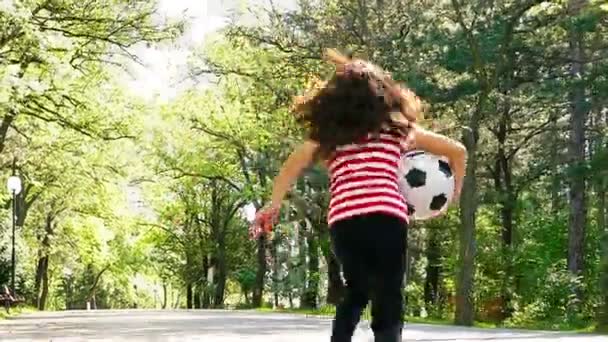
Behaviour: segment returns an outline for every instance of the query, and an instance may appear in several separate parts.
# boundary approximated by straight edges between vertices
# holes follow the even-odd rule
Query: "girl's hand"
[[[266,234],[271,232],[274,225],[278,220],[280,209],[280,205],[272,205],[265,207],[256,213],[255,219],[249,229],[250,239],[258,239],[262,234]]]

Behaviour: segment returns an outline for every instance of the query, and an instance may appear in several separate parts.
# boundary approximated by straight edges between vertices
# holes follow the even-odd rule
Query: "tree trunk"
[[[38,310],[43,311],[45,310],[49,289],[48,268],[49,264],[48,263],[48,255],[46,258],[46,262],[44,263],[45,267],[43,274],[42,281],[42,287],[41,292],[38,303]]]
[[[561,207],[560,194],[559,196],[561,185],[561,177],[558,172],[559,156],[559,147],[561,143],[559,138],[557,122],[559,112],[555,111],[552,115],[551,121],[550,148],[551,176],[551,212],[553,217],[556,217]]]
[[[428,233],[428,241],[426,251],[426,256],[428,263],[426,269],[426,276],[424,290],[424,300],[427,311],[432,308],[437,308],[439,296],[439,282],[441,270],[441,255],[437,232],[436,229],[431,229]]]
[[[516,197],[515,190],[512,183],[512,175],[511,160],[507,155],[505,148],[507,141],[510,128],[510,116],[511,108],[510,103],[506,102],[496,132],[498,147],[495,159],[494,176],[494,182],[496,190],[499,196],[501,224],[502,256],[502,261],[504,272],[501,287],[501,311],[502,319],[508,318],[511,314],[510,304],[511,300],[511,293],[510,291],[513,273],[512,261],[513,241],[513,227],[514,213],[516,202]]]
[[[338,261],[336,257],[330,250],[325,257],[328,267],[328,283],[327,296],[326,300],[328,304],[337,305],[341,300],[343,292],[344,286],[341,276],[340,271],[340,266]]]
[[[167,296],[168,298],[167,290],[167,286],[166,282],[163,282],[163,297],[162,308],[163,310],[167,308]]]
[[[36,296],[37,294],[36,302],[36,306],[38,310],[43,311],[45,306],[46,298],[48,291],[48,262],[49,258],[45,255],[39,259],[36,274]]]
[[[102,276],[110,267],[110,265],[106,265],[95,277],[93,283],[89,289],[86,301],[93,301],[93,305],[95,309],[96,307],[96,302],[95,297],[96,291]]]
[[[68,276],[67,279],[64,279],[66,300],[66,304],[65,309],[68,310],[72,310],[73,308],[73,278],[70,276]]]
[[[486,93],[480,93],[476,110],[471,118],[469,126],[470,130],[464,130],[463,135],[463,141],[468,153],[468,161],[466,169],[466,174],[461,195],[460,206],[460,216],[461,226],[459,232],[459,255],[457,264],[456,287],[455,325],[473,326],[474,321],[474,305],[473,288],[475,268],[474,262],[475,258],[475,238],[476,222],[477,200],[477,180],[476,175],[478,159],[477,152],[477,146],[481,113],[484,109],[488,94]]]
[[[597,322],[598,322],[597,329],[601,332],[608,332],[608,229],[607,225],[608,215],[606,195],[606,181],[602,179],[600,189],[598,189],[598,214],[597,212],[598,229],[601,235],[600,248],[601,253],[600,280],[600,291],[602,300],[599,310]]]
[[[264,283],[267,269],[266,252],[266,240],[265,236],[261,236],[257,242],[257,263],[256,278],[252,296],[252,305],[255,307],[261,307],[263,303]]]
[[[205,279],[203,288],[202,301],[202,308],[207,309],[211,307],[211,286],[213,283],[213,268],[210,262],[211,256],[204,256],[203,261],[203,268],[205,271]]]
[[[293,294],[290,290],[288,293],[288,300],[290,309],[293,309],[294,307],[293,298]]]
[[[328,274],[327,295],[326,300],[327,304],[337,305],[340,301],[342,297],[342,293],[344,285],[343,284],[340,272],[341,271],[339,263],[331,247],[331,244],[328,226],[324,225],[319,227],[317,232],[318,236],[318,243],[328,268]]]
[[[274,308],[279,308],[280,306],[280,304],[279,291],[277,291],[275,290],[273,294],[274,304]]]
[[[187,300],[186,307],[187,309],[191,309],[193,308],[192,303],[193,305],[193,292],[192,285],[191,283],[187,283],[186,286],[186,302]]]
[[[174,305],[173,304],[173,309],[178,309],[180,306],[181,296],[181,292],[177,292]]]
[[[305,299],[308,289],[308,279],[307,264],[308,250],[306,238],[306,221],[301,221],[298,231],[298,263],[297,261],[298,278],[301,283],[299,294],[300,304],[300,308],[306,308],[306,303]]]
[[[48,253],[50,249],[50,238],[53,233],[53,222],[54,218],[52,214],[47,214],[45,224],[44,235],[42,239],[39,254],[39,260],[37,266],[35,287],[36,291],[36,306],[39,310],[43,311],[46,305],[46,301],[48,294],[48,278],[49,258]]]
[[[198,300],[198,308],[204,309],[209,307],[210,301],[210,297],[208,293],[208,289],[207,283],[205,279],[209,271],[209,258],[206,252],[206,247],[205,243],[207,239],[204,234],[202,229],[202,225],[197,222],[196,224],[199,241],[199,249],[201,253],[201,262],[202,270],[201,279],[199,283]]]
[[[312,233],[307,236],[308,246],[308,272],[306,290],[303,298],[303,302],[302,306],[309,309],[316,309],[318,306],[318,297],[320,277],[319,260],[319,247],[315,235]]]
[[[203,286],[199,285],[196,285],[194,289],[193,300],[194,301],[193,306],[196,309],[201,309],[202,307],[201,294],[203,290]]]
[[[414,266],[423,257],[424,245],[425,241],[420,235],[421,230],[416,230],[413,222],[408,228],[406,241],[407,243],[407,248],[404,256],[403,257],[405,261],[406,269],[404,280],[404,285],[415,284],[423,289],[424,287],[425,280],[416,270]],[[424,309],[423,301],[420,301],[420,305],[405,305],[404,309],[408,310],[411,315],[415,317],[421,317],[423,307]]]
[[[598,311],[597,322],[597,329],[599,332],[608,333],[608,203],[607,199],[608,181],[603,174],[596,180],[597,190],[597,218],[598,230],[600,234],[600,289],[601,303]],[[596,150],[601,154],[608,155],[608,139],[601,135],[596,137]],[[608,128],[608,113],[602,113],[603,110],[598,110],[598,117],[597,124]]]
[[[245,302],[248,307],[250,304],[249,292],[246,290],[241,291],[243,292],[245,298]]]
[[[571,114],[570,123],[571,128],[569,150],[569,162],[574,168],[570,173],[569,181],[570,205],[567,268],[574,276],[581,276],[584,270],[584,255],[586,216],[587,211],[586,204],[586,177],[584,169],[585,155],[585,124],[587,120],[588,110],[585,102],[584,65],[582,61],[584,56],[583,34],[573,27],[569,34],[569,40],[570,56],[572,60],[570,71],[573,83],[570,92],[570,110]],[[576,16],[582,5],[587,1],[570,0],[569,5],[570,15]],[[578,288],[573,290],[580,302],[582,298],[582,289]]]
[[[222,242],[219,247],[219,251],[217,261],[218,274],[216,278],[215,290],[214,299],[214,308],[222,308],[224,304],[224,298],[226,281],[227,275],[225,255],[225,244]]]
[[[276,237],[271,243],[270,251],[272,262],[272,280],[273,305],[275,308],[279,307],[280,303],[280,262],[278,253],[278,249],[279,241]]]
[[[502,319],[505,319],[511,316],[512,312],[511,305],[512,296],[511,292],[513,275],[513,226],[515,203],[515,195],[510,184],[510,175],[505,177],[505,181],[507,182],[505,198],[501,210],[501,214],[503,230],[502,233],[504,274],[503,277],[501,293],[502,310]]]
[[[17,115],[17,113],[14,109],[10,109],[7,114],[3,117],[2,121],[0,124],[0,153],[4,152],[6,138],[10,127],[12,123],[15,119]]]
[[[35,283],[34,288],[34,292],[36,297],[33,300],[33,305],[34,305],[38,308],[39,306],[40,296],[42,284],[44,265],[46,261],[46,256],[42,255],[42,251],[39,251],[39,255],[36,270]]]
[[[412,283],[413,268],[411,267],[413,263],[413,254],[410,248],[410,243],[411,239],[409,236],[407,241],[408,245],[406,247],[406,252],[404,256],[405,260],[405,268],[404,283],[406,287],[411,281]],[[409,310],[410,307],[409,302],[409,296],[407,291],[404,296],[404,309]],[[415,222],[411,222],[413,223],[408,227],[408,231],[411,232]],[[407,315],[410,311],[406,311]]]

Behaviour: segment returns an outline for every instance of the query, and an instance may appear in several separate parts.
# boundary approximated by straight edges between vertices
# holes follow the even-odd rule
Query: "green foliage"
[[[47,290],[46,309],[85,308],[88,301],[100,308],[155,307],[252,307],[257,289],[265,289],[262,306],[277,307],[319,306],[314,312],[331,314],[334,308],[326,303],[332,252],[325,215],[329,198],[327,173],[319,164],[307,169],[284,204],[281,219],[271,238],[262,244],[249,240],[244,209],[247,204],[259,209],[268,199],[274,174],[304,134],[288,109],[293,96],[301,93],[314,79],[327,77],[332,67],[320,59],[323,47],[346,49],[385,68],[432,104],[424,125],[459,139],[460,127],[477,125],[477,199],[473,294],[476,318],[512,327],[568,328],[588,325],[606,303],[608,264],[606,190],[608,165],[606,99],[608,87],[605,48],[607,7],[600,1],[592,1],[576,16],[568,12],[567,2],[388,0],[364,3],[355,1],[298,1],[299,8],[284,12],[253,11],[253,15],[266,16],[257,26],[234,23],[210,38],[190,56],[189,73],[195,77],[213,74],[218,82],[208,87],[187,89],[165,104],[145,103],[128,95],[117,76],[134,57],[129,49],[137,44],[155,44],[178,37],[184,23],[159,23],[153,15],[157,2],[59,0],[10,2],[0,8],[0,166],[5,179],[14,161],[25,187],[18,200],[18,290],[34,305]],[[453,317],[460,248],[461,214],[457,207],[438,219],[413,223],[409,234],[407,312],[412,321],[432,319],[443,322]],[[584,249],[585,272],[575,278],[567,271],[569,243],[569,184],[575,180],[586,180],[588,219]],[[573,91],[584,88],[584,98],[576,107],[588,112],[584,161],[572,163],[570,152]],[[0,285],[7,282],[10,275],[9,220],[0,221]],[[572,75],[572,32],[583,41],[582,74]],[[140,191],[147,212],[133,212],[125,192]],[[9,218],[10,197],[2,191],[2,217]]]
[[[576,305],[577,298],[572,293],[572,289],[580,286],[581,279],[577,279],[565,270],[565,263],[561,262],[554,265],[548,269],[546,274],[541,277],[536,279],[536,292],[533,300],[528,302],[516,303],[514,307],[515,311],[512,317],[505,321],[505,325],[511,327],[537,327],[540,321],[547,329],[581,328],[588,325],[588,320],[581,316],[573,313],[571,309]]]
[[[134,246],[138,235],[132,222],[133,213],[126,209],[124,190],[129,180],[128,156],[132,151],[133,145],[123,140],[141,135],[140,122],[145,112],[141,102],[128,96],[115,77],[117,68],[121,68],[136,58],[128,49],[135,44],[158,42],[176,37],[182,27],[180,23],[154,23],[155,2],[87,1],[22,1],[4,3],[0,9],[0,85],[0,110],[2,117],[0,132],[0,146],[3,175],[16,171],[23,181],[23,190],[17,200],[18,248],[18,293],[25,296],[28,302],[51,309],[84,308],[86,301],[94,300],[102,307],[127,307],[130,278],[142,264],[142,251]],[[5,263],[7,253],[2,253],[0,274],[5,275],[10,269]],[[7,239],[7,225],[3,221],[2,238],[4,251]],[[2,199],[5,208],[10,208],[10,200],[3,192]],[[64,287],[69,279],[70,291]],[[10,170],[14,160],[16,170]],[[0,284],[7,283],[3,275]]]

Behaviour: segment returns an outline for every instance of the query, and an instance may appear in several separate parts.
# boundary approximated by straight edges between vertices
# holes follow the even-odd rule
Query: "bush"
[[[566,270],[562,261],[552,266],[544,276],[538,279],[536,296],[530,302],[522,303],[519,299],[515,299],[513,304],[514,310],[513,316],[505,321],[505,325],[511,327],[539,327],[540,324],[543,328],[558,329],[570,327],[580,327],[586,325],[584,317],[578,312],[574,308],[580,307],[578,300],[573,293],[573,289],[581,286],[581,282],[579,278],[575,277]]]

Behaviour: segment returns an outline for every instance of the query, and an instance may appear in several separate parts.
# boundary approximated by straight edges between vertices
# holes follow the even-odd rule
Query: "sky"
[[[143,65],[134,64],[130,67],[131,75],[124,78],[132,91],[147,99],[156,99],[162,102],[169,100],[191,84],[182,82],[187,75],[187,59],[193,49],[202,45],[210,34],[228,25],[228,16],[232,11],[243,6],[243,0],[159,0],[159,15],[171,18],[178,18],[184,14],[189,24],[187,30],[177,43],[172,45],[166,44],[151,47],[141,46],[137,47],[133,51],[143,63]],[[281,8],[291,8],[295,6],[296,0],[274,0],[275,5],[279,3]],[[255,6],[268,6],[270,0],[248,0],[247,2]],[[251,22],[252,16],[243,16],[240,22]]]
[[[132,79],[126,80],[131,90],[137,94],[147,99],[151,99],[158,95],[158,100],[165,101],[177,95],[179,81],[186,71],[187,59],[193,48],[202,45],[209,34],[225,26],[227,22],[226,14],[231,1],[219,0],[160,0],[159,14],[171,18],[178,18],[184,14],[189,24],[186,33],[174,44],[165,44],[148,47],[144,45],[136,47],[133,51],[139,58],[143,65],[134,64],[130,67]]]

